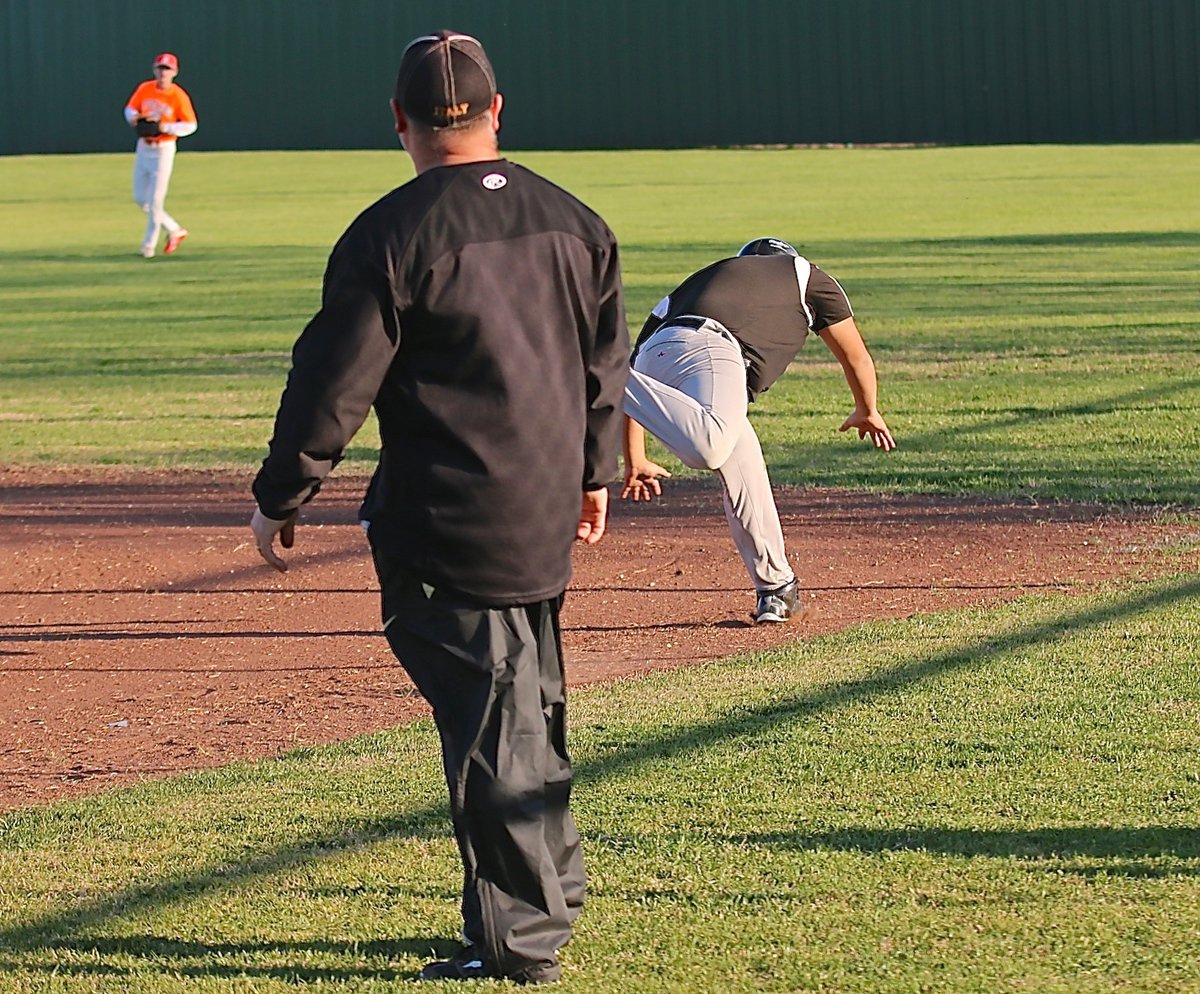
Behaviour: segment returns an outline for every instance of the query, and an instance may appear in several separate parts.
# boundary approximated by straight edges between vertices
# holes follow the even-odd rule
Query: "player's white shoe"
[[[177,250],[180,244],[189,234],[187,228],[180,228],[169,235],[166,245],[164,249],[164,254],[172,254]]]

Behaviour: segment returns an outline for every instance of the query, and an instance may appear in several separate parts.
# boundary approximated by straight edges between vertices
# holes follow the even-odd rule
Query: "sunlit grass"
[[[1200,582],[1180,578],[1084,598],[1027,598],[1007,606],[872,624],[768,653],[577,692],[572,703],[577,813],[591,872],[591,898],[565,959],[564,991],[728,992],[795,991],[992,993],[999,990],[1185,992],[1200,987],[1200,834],[1200,682]],[[10,814],[0,825],[0,984],[6,992],[404,990],[430,952],[454,947],[459,869],[445,813],[436,734],[425,721],[344,744]]]
[[[837,431],[850,397],[832,358],[818,340],[809,343],[791,372],[755,406],[754,416],[776,481],[878,489],[1193,504],[1200,489],[1200,335],[1195,276],[1200,262],[1200,146],[1168,146],[511,153],[599,209],[621,240],[630,325],[635,335],[648,308],[691,271],[765,232],[785,236],[844,282],[879,367],[882,404],[901,446],[885,459]],[[194,233],[177,256],[146,261],[135,256],[143,218],[127,197],[129,156],[12,157],[0,160],[0,450],[9,465],[103,464],[243,469],[261,460],[295,337],[316,308],[326,254],[345,225],[370,202],[412,174],[400,152],[183,153],[172,188],[170,206]],[[375,458],[379,438],[370,424],[348,456],[363,471]]]

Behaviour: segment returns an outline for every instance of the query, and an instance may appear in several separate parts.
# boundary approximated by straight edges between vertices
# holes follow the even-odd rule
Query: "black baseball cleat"
[[[800,600],[800,591],[797,581],[794,580],[773,590],[763,591],[758,594],[756,607],[752,615],[754,623],[782,623],[803,618],[807,612],[807,605]]]
[[[470,944],[448,960],[430,962],[423,967],[418,976],[422,980],[469,980],[494,978],[512,980],[519,984],[525,985],[554,982],[561,978],[561,967],[555,961],[541,961],[533,963],[507,974],[499,974],[490,968],[482,947]]]
[[[448,960],[430,962],[423,967],[418,975],[420,980],[455,980],[482,979],[492,976],[481,948],[477,946],[466,946]]]

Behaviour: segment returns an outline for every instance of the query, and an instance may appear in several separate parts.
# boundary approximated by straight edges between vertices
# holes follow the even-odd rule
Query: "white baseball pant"
[[[172,172],[177,143],[173,141],[149,142],[139,139],[136,150],[133,177],[133,200],[149,215],[142,247],[144,251],[154,251],[163,228],[171,235],[181,227],[165,210],[164,205]]]
[[[725,512],[733,540],[758,591],[774,589],[795,579],[786,558],[783,534],[759,440],[748,419],[746,369],[740,346],[724,326],[710,319],[700,328],[665,325],[641,345],[625,392],[624,412],[656,437],[688,467],[713,470],[723,482]]]

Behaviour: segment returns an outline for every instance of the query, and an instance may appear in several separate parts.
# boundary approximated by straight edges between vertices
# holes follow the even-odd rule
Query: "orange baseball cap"
[[[177,72],[179,68],[178,59],[174,54],[168,52],[160,54],[156,57],[153,64],[155,68],[162,66],[169,68]]]

